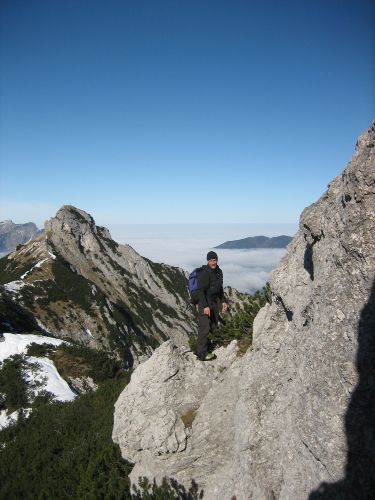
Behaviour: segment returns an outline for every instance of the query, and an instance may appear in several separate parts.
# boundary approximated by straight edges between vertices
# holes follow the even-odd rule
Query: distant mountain
[[[31,222],[23,224],[16,224],[10,220],[0,222],[0,253],[10,253],[16,249],[17,245],[26,243],[29,240],[41,232],[34,223]]]
[[[7,256],[0,259],[0,331],[15,333],[38,333],[47,334],[97,349],[111,352],[120,358],[127,367],[148,357],[156,347],[169,338],[178,344],[186,342],[195,329],[194,312],[190,305],[186,287],[186,278],[183,269],[153,262],[141,256],[128,245],[120,245],[114,241],[106,228],[98,226],[89,214],[72,206],[64,206],[45,225],[45,231]]]
[[[249,237],[238,240],[228,241],[215,247],[221,249],[245,249],[268,248],[285,248],[289,244],[293,237],[283,235],[275,237],[257,236],[253,237]]]

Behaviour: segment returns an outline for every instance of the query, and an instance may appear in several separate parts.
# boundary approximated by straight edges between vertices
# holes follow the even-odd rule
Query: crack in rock
[[[180,368],[176,368],[178,369],[171,375],[162,381],[164,382],[164,383],[170,380],[178,374],[180,370]]]
[[[314,458],[316,461],[322,465],[329,475],[331,478],[332,476],[329,471],[325,464],[317,457],[307,444],[303,440],[302,442],[303,444],[308,451]]]

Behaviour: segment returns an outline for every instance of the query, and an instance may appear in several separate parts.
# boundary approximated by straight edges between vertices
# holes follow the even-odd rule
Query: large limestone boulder
[[[178,477],[181,482],[189,483],[191,478],[197,477],[196,463],[198,459],[205,474],[211,474],[216,471],[210,455],[223,455],[223,441],[219,444],[216,437],[208,441],[213,426],[215,437],[217,432],[222,433],[221,426],[231,423],[231,415],[233,408],[227,405],[227,399],[231,400],[231,394],[237,392],[237,385],[234,377],[230,377],[230,385],[224,383],[226,371],[232,366],[232,375],[238,362],[236,341],[226,349],[222,348],[216,351],[217,359],[211,362],[202,363],[189,349],[175,346],[172,341],[168,341],[158,348],[150,359],[138,366],[132,377],[132,381],[125,389],[116,403],[115,421],[113,432],[113,438],[126,453],[126,459],[136,463],[131,475],[132,480],[136,483],[139,476],[146,475],[161,481],[168,469],[167,475]],[[208,422],[202,409],[202,400],[210,412],[210,422]],[[226,432],[221,435],[230,446],[230,440]],[[228,457],[222,456],[223,461]]]
[[[169,344],[162,346],[145,365],[136,370],[129,385],[120,397],[115,410],[114,437],[125,458],[135,463],[131,479],[144,475],[152,478],[173,477],[188,486],[192,478],[203,488],[207,499],[245,499],[374,498],[375,484],[375,221],[375,124],[359,138],[354,156],[343,172],[332,182],[324,195],[302,213],[299,230],[271,279],[272,301],[259,312],[254,325],[254,344],[244,357],[233,357],[233,346],[221,357],[230,359],[222,369],[220,358],[211,365],[194,361],[191,355],[180,353]],[[181,414],[191,404],[195,415],[187,432],[181,423]],[[139,425],[139,419],[146,419],[150,426]],[[167,378],[176,372],[172,386]]]

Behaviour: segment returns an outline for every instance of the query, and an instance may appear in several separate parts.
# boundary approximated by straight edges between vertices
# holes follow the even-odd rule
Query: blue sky
[[[0,102],[1,219],[12,219],[16,222],[36,221],[39,225],[63,204],[72,204],[91,213],[98,223],[193,223],[296,222],[303,208],[317,199],[353,155],[356,138],[375,119],[375,9],[373,1],[360,0],[270,1],[190,1],[2,0],[0,8],[1,53]]]

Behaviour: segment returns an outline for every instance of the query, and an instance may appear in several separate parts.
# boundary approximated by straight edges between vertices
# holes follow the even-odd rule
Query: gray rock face
[[[152,325],[154,338],[161,341],[171,337],[180,345],[191,332],[194,324],[192,312],[189,306],[183,270],[163,264],[157,264],[141,256],[128,245],[120,245],[112,240],[108,229],[97,226],[90,215],[73,207],[63,207],[54,218],[46,222],[45,229],[48,239],[66,261],[72,263],[76,271],[100,288],[113,303],[123,302],[136,318],[134,323],[145,326]]]
[[[68,381],[70,386],[79,394],[83,394],[97,390],[98,386],[91,377],[87,376],[84,376],[80,377],[68,377]]]
[[[178,477],[180,481],[189,483],[191,479],[215,473],[215,463],[212,459],[213,452],[218,460],[227,460],[226,448],[213,441],[212,430],[216,434],[218,425],[223,426],[225,421],[230,422],[233,408],[227,406],[226,401],[231,393],[238,391],[235,379],[231,376],[229,385],[224,382],[226,370],[232,366],[232,376],[236,371],[235,366],[238,365],[237,346],[235,340],[227,349],[221,348],[216,351],[217,359],[210,362],[200,362],[193,353],[168,341],[156,350],[151,359],[138,366],[133,374],[131,383],[124,390],[116,404],[113,438],[120,446],[127,459],[136,463],[131,475],[132,480],[136,483],[139,476],[144,475],[157,478],[160,482],[165,475]],[[204,417],[203,406],[210,407],[210,426]],[[230,437],[223,434],[223,439],[230,445]],[[211,443],[209,447],[210,453],[206,453],[208,447],[206,441],[211,438]],[[197,459],[201,465],[199,470],[196,466]],[[220,395],[220,400],[215,399]]]
[[[1,301],[6,304],[9,312],[12,306],[13,317],[21,317],[16,308],[22,308],[22,314],[31,315],[41,331],[48,332],[57,337],[70,339],[91,347],[112,350],[131,365],[147,358],[160,343],[172,337],[176,344],[186,343],[187,336],[195,329],[194,313],[188,301],[184,272],[178,268],[162,264],[156,264],[142,257],[128,245],[120,245],[113,241],[107,229],[97,226],[90,214],[71,206],[64,206],[57,212],[56,216],[46,222],[44,233],[1,261],[3,284]]]
[[[271,277],[272,301],[259,312],[254,324],[254,344],[244,357],[234,359],[223,368],[199,364],[176,354],[169,344],[153,355],[146,366],[138,368],[118,402],[115,411],[114,440],[119,443],[124,457],[136,463],[131,479],[144,475],[151,477],[172,476],[188,486],[192,478],[196,480],[208,499],[270,499],[335,498],[373,498],[375,487],[375,290],[375,124],[359,138],[356,152],[344,171],[331,183],[327,192],[314,204],[302,212],[299,229],[280,264]],[[193,405],[196,415],[185,438],[177,438],[183,430],[178,419],[180,404],[184,394]],[[191,369],[204,381],[204,387],[196,390]],[[173,360],[174,383],[172,388],[168,379],[171,366],[167,359]],[[138,426],[142,413],[149,422],[149,429]],[[162,444],[186,439],[182,447]],[[157,387],[159,392],[151,398],[148,387]],[[167,358],[160,362],[161,353]]]
[[[5,253],[14,251],[19,244],[23,244],[35,236],[40,233],[37,227],[34,223],[16,224],[9,220],[0,222],[0,252]]]

